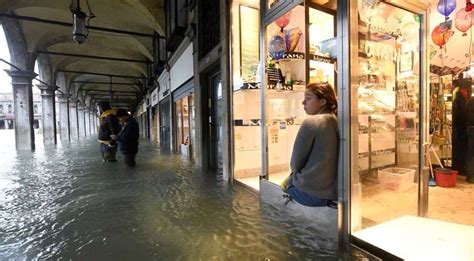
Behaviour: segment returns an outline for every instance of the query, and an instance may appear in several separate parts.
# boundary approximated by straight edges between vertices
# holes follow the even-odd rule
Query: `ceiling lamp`
[[[86,1],[89,11],[89,18],[86,22],[87,14],[80,9],[80,0],[71,0],[70,10],[73,16],[73,37],[74,41],[80,44],[84,43],[87,38],[89,32],[88,31],[86,24],[88,25],[90,20],[95,17],[90,8],[89,4],[87,0]]]

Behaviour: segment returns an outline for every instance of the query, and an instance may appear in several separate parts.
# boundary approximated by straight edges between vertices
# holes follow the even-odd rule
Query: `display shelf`
[[[376,176],[379,169],[396,166],[404,163],[405,159],[399,154],[406,154],[415,151],[411,145],[417,143],[419,138],[416,134],[418,129],[418,100],[416,80],[417,75],[409,75],[400,73],[400,57],[394,54],[400,51],[394,35],[385,33],[382,28],[371,28],[371,33],[366,26],[367,32],[361,33],[359,55],[361,62],[361,73],[358,78],[359,82],[358,98],[359,118],[359,164],[362,175],[370,174]]]

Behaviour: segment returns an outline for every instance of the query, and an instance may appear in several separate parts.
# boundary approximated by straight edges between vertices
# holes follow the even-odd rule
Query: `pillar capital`
[[[38,75],[32,71],[25,70],[21,71],[17,70],[5,70],[7,73],[12,79],[12,86],[15,87],[22,85],[27,85],[31,86],[32,82],[32,79],[36,77]]]
[[[37,84],[39,85],[35,85],[41,90],[41,95],[44,96],[54,96],[57,89],[59,89],[60,88],[54,85],[53,85]]]
[[[84,111],[85,110],[85,106],[82,102],[78,100],[77,102],[77,106],[78,110]]]
[[[68,102],[68,101],[71,96],[72,95],[68,94],[61,93],[56,95],[58,99],[59,102],[64,102],[64,103]]]

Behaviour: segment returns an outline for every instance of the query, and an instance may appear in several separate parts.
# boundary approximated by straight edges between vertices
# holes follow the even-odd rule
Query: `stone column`
[[[94,117],[95,133],[96,134],[98,134],[99,129],[98,131],[98,129],[100,125],[100,116],[98,111],[96,109]]]
[[[91,125],[91,134],[92,136],[96,135],[97,131],[96,120],[96,111],[95,109],[91,109],[91,119],[90,117]]]
[[[92,137],[95,133],[94,132],[94,113],[95,113],[93,109],[90,109],[90,115],[89,119],[90,125],[90,134]]]
[[[78,116],[79,138],[82,138],[86,136],[85,133],[85,122],[84,109],[84,105],[79,102],[78,101],[77,112],[78,112]]]
[[[33,121],[34,117],[33,110],[32,83],[32,79],[38,75],[31,71],[23,71],[5,70],[12,79],[14,105],[15,125],[15,134],[16,150],[35,150],[34,138]]]
[[[56,131],[55,120],[55,91],[59,88],[53,85],[41,85],[36,86],[41,90],[42,104],[42,115],[43,137],[43,141],[45,145],[56,144],[56,134],[55,129]]]
[[[90,127],[90,110],[89,108],[85,108],[84,112],[85,116],[85,136],[89,137],[91,136]]]
[[[58,97],[59,109],[59,123],[60,137],[61,141],[69,141],[70,139],[70,134],[69,113],[69,99],[70,95],[66,94],[58,94],[57,97]]]
[[[69,102],[70,116],[70,138],[74,140],[79,139],[79,128],[78,121],[77,108],[77,104],[75,101],[71,101]]]

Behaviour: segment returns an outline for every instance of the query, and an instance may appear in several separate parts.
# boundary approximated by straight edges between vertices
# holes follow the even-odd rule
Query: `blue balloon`
[[[284,40],[281,36],[277,35],[276,35],[271,38],[268,48],[269,52],[275,60],[277,60],[281,59],[286,51],[285,41]]]
[[[446,17],[450,15],[456,8],[456,0],[440,0],[437,6],[437,11]]]

